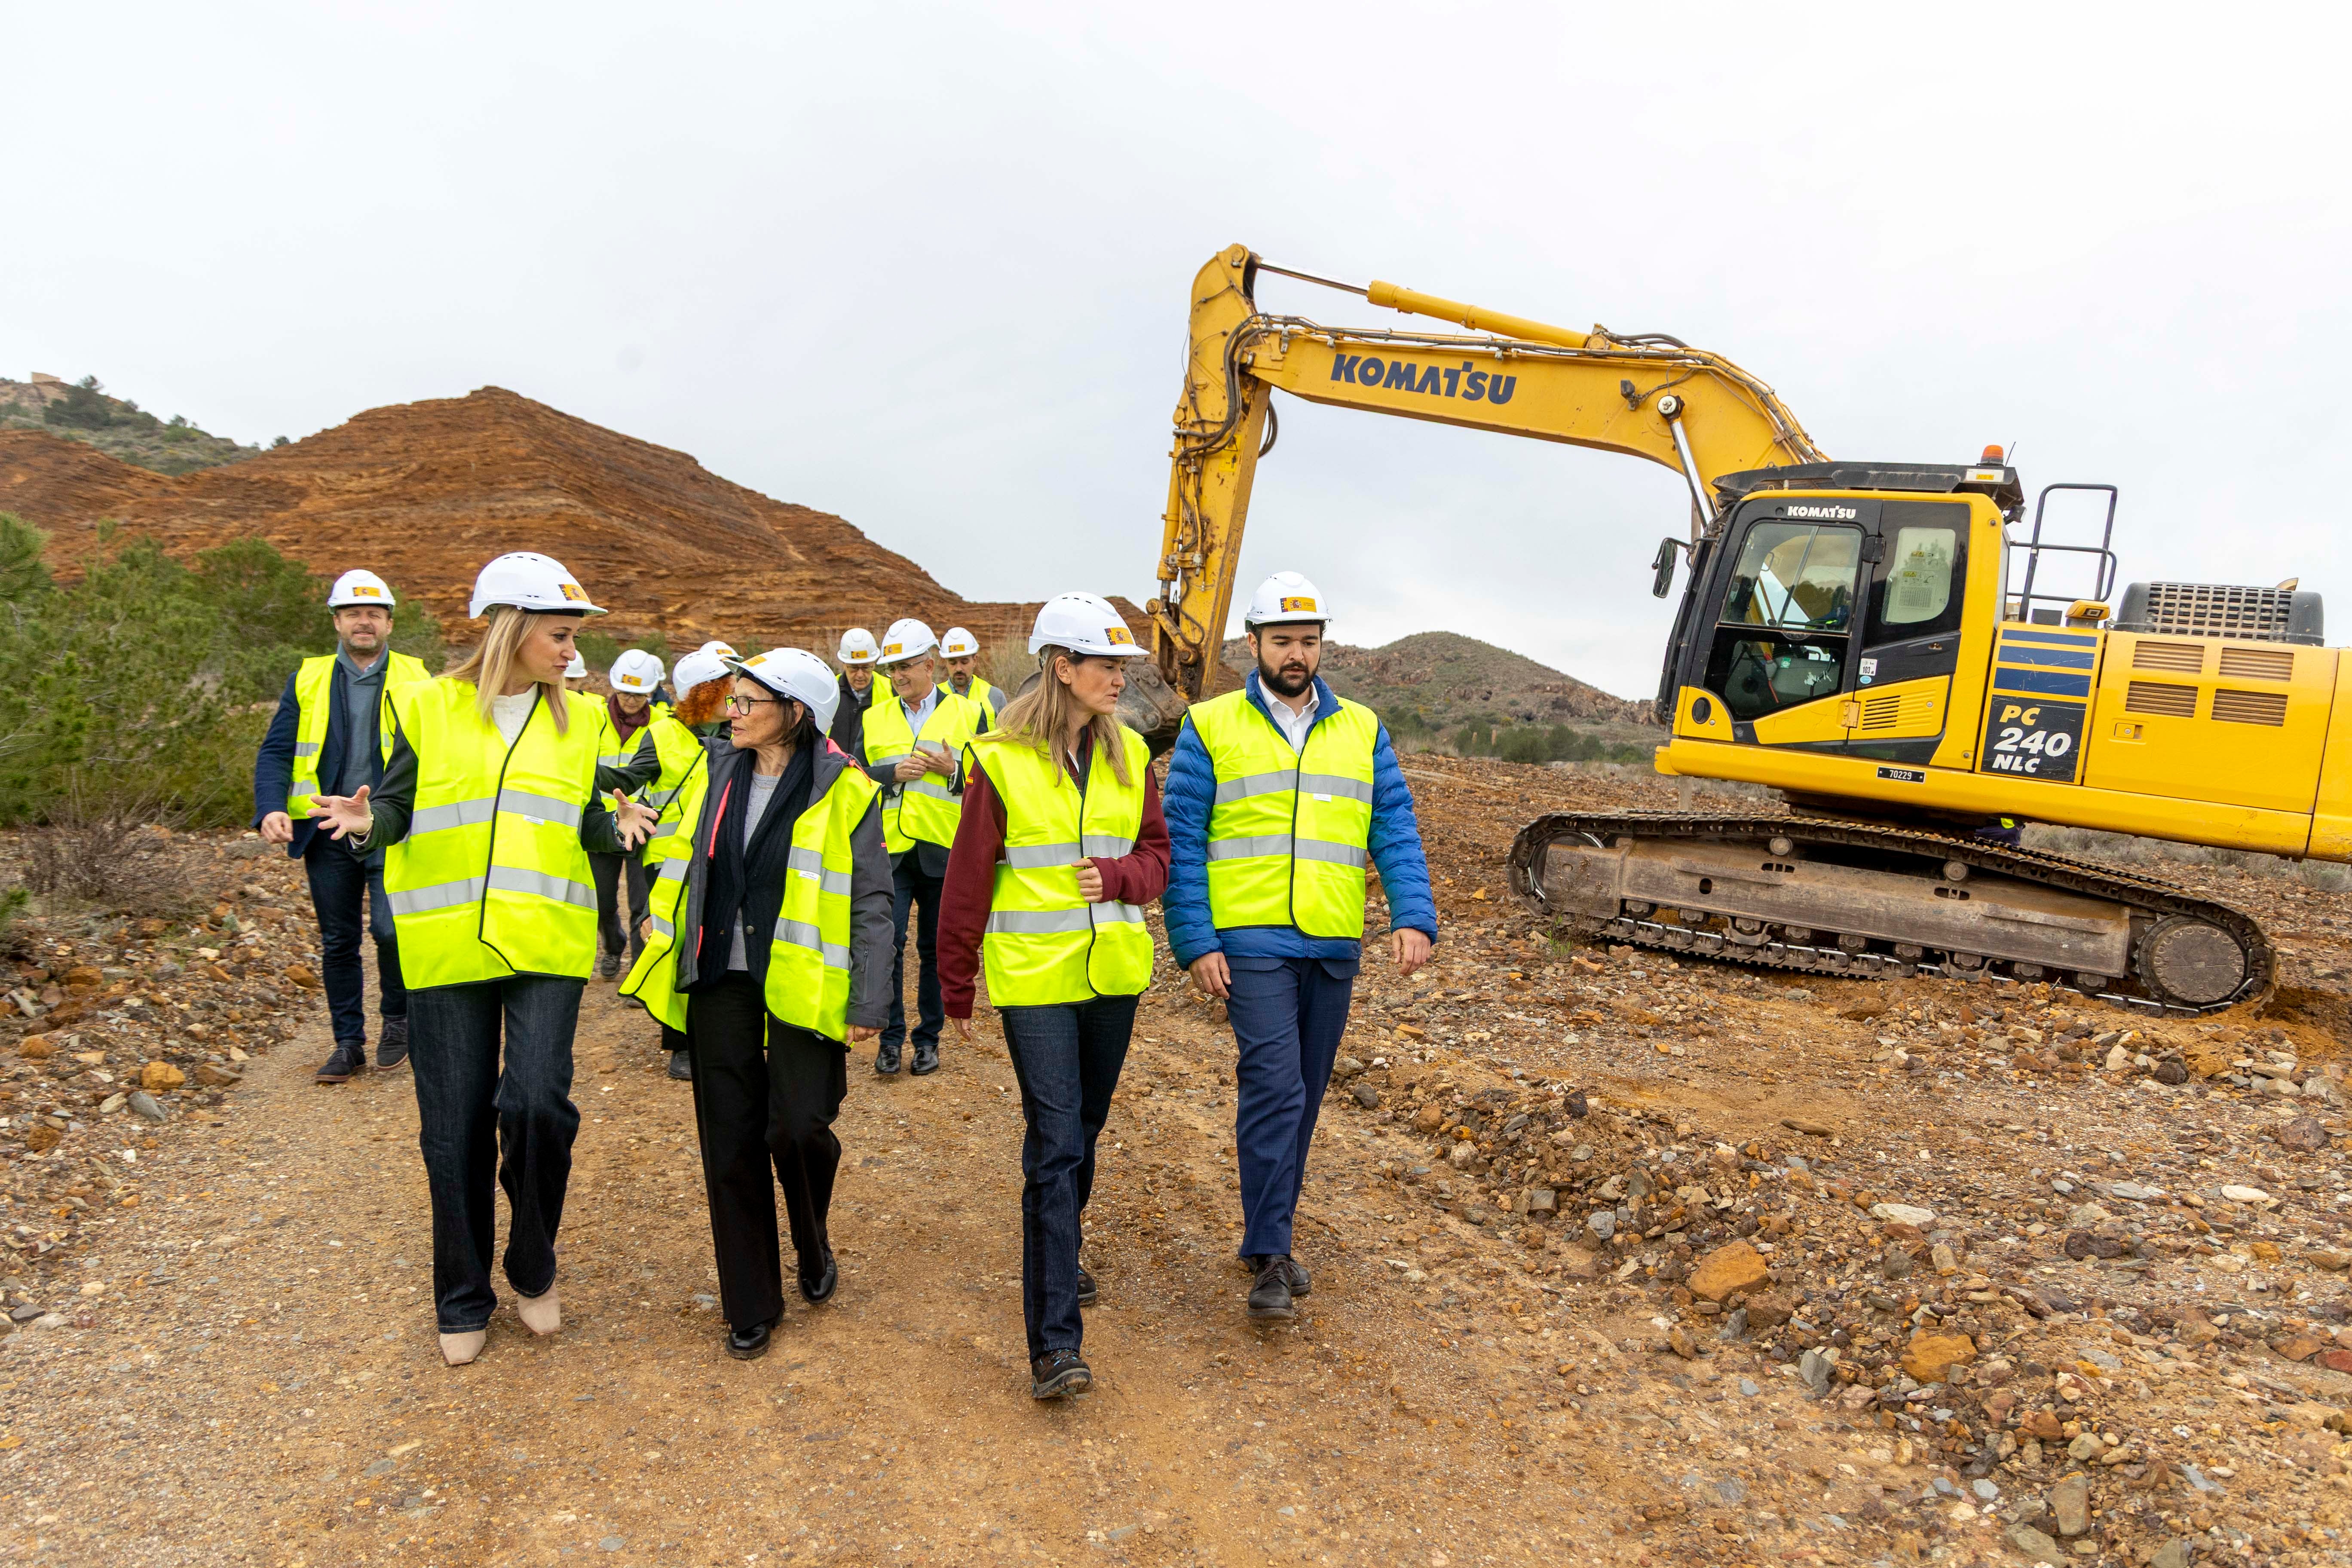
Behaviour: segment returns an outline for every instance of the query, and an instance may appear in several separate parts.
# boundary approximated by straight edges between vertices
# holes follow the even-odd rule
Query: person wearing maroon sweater
[[[1093,595],[1065,595],[1044,606],[1030,643],[1041,664],[1041,679],[1003,710],[997,728],[967,746],[963,805],[943,885],[937,951],[944,1009],[961,1040],[969,1040],[978,973],[984,966],[1022,1094],[1026,1130],[1022,1149],[1024,1315],[1035,1398],[1072,1395],[1090,1386],[1091,1373],[1081,1355],[1082,1308],[1095,1298],[1095,1282],[1079,1262],[1082,1215],[1093,1188],[1097,1149],[1128,1049],[1139,995],[1151,980],[1155,954],[1143,908],[1166,889],[1170,841],[1144,742],[1113,717],[1125,680],[1125,659],[1139,652],[1112,607]]]

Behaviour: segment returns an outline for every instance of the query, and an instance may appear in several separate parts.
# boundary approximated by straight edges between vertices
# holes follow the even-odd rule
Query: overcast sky
[[[1832,456],[1957,462],[2012,440],[2029,488],[2064,479],[2119,483],[2123,577],[2269,584],[2293,574],[2334,598],[2339,643],[2352,621],[2336,509],[2347,438],[2346,25],[2331,7],[1887,6],[1259,5],[1245,14],[1105,5],[299,5],[12,6],[5,29],[9,178],[0,289],[0,374],[100,374],[111,391],[245,440],[310,434],[364,408],[499,385],[694,456],[728,479],[845,517],[969,596],[1034,599],[1070,588],[1149,595],[1192,272],[1236,239],[1275,262],[1358,281],[1375,277],[1571,326],[1669,331],[1769,380]],[[1260,469],[1241,576],[1295,567],[1321,584],[1350,643],[1443,627],[1492,639],[1626,695],[1653,691],[1669,610],[1646,595],[1648,556],[1685,518],[1680,479],[1637,460],[1285,402],[1280,447]],[[1345,324],[1400,325],[1351,298],[1269,278],[1260,305]]]

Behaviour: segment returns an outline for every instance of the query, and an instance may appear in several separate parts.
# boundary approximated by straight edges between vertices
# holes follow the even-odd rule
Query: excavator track
[[[2242,911],[2118,868],[1946,833],[1835,818],[1626,813],[1547,815],[1521,829],[1508,857],[1511,889],[1536,908],[1571,918],[1583,933],[1639,947],[1767,968],[1850,977],[1931,975],[1967,980],[2045,981],[2125,1007],[2183,1016],[2210,1013],[2267,996],[2276,982],[2275,952],[2256,921]]]

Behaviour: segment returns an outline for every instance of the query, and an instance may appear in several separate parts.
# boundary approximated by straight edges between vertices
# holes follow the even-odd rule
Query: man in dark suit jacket
[[[363,922],[375,941],[383,1026],[378,1045],[378,1068],[396,1068],[407,1056],[407,1011],[380,850],[363,862],[317,833],[308,813],[310,799],[380,786],[383,768],[381,726],[387,688],[430,677],[420,660],[389,650],[394,603],[390,589],[374,574],[353,570],[338,580],[328,600],[340,643],[336,653],[305,659],[289,679],[255,763],[255,826],[266,841],[286,846],[289,855],[303,861],[321,940],[321,976],[333,1029],[335,1049],[315,1076],[321,1083],[341,1083],[366,1070],[365,1018],[360,940]]]

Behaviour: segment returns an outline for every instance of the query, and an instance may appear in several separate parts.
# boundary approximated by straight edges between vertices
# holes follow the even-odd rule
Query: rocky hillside
[[[708,472],[690,456],[603,428],[500,388],[486,387],[463,397],[376,408],[306,439],[226,465],[168,478],[46,430],[0,429],[0,506],[52,532],[51,565],[68,578],[97,543],[99,521],[111,518],[181,553],[257,535],[325,574],[367,564],[419,596],[462,643],[469,587],[482,562],[508,550],[538,549],[558,556],[611,614],[597,628],[621,641],[658,632],[678,648],[718,636],[741,646],[800,645],[829,654],[842,628],[862,624],[879,633],[894,616],[919,615],[936,627],[964,624],[988,643],[1024,637],[1035,605],[969,602],[837,516],[771,499]]]
[[[136,402],[108,395],[93,376],[75,384],[55,376],[36,372],[27,383],[0,378],[0,431],[36,430],[89,446],[122,462],[167,475],[183,474],[257,456],[261,448],[239,445],[230,437],[213,436],[176,414],[166,420],[142,409]]]
[[[1618,698],[1530,658],[1463,635],[1443,631],[1414,634],[1377,648],[1327,644],[1321,673],[1336,692],[1377,709],[1401,732],[1418,728],[1444,731],[1480,720],[1497,726],[1518,722],[1599,727],[1649,724],[1650,702]],[[1252,666],[1245,640],[1236,637],[1224,646],[1224,662],[1239,674]]]

